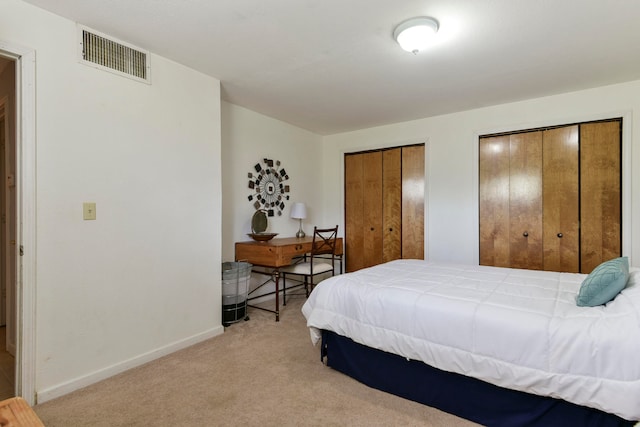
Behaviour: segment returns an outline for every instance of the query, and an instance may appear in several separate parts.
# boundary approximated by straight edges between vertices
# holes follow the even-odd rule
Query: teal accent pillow
[[[605,304],[615,298],[621,290],[625,288],[629,275],[628,257],[620,257],[604,262],[596,267],[587,277],[582,283],[577,298],[577,305],[591,307]]]

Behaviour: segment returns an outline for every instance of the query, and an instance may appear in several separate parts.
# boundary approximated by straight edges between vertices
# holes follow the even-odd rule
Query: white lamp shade
[[[307,215],[305,203],[297,202],[292,205],[290,217],[294,219],[305,219]]]
[[[429,46],[438,30],[438,23],[435,19],[427,17],[420,17],[410,19],[401,23],[394,31],[394,37],[401,47],[405,50],[415,54]]]

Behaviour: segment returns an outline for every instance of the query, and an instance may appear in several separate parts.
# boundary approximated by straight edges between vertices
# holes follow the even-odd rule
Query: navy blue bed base
[[[422,362],[407,359],[400,356],[364,346],[344,337],[329,331],[323,331],[322,338],[321,358],[326,360],[327,365],[371,387],[436,408],[486,426],[499,427],[530,426],[542,427],[589,426],[597,427],[632,426],[636,423],[595,409],[576,405],[562,400],[540,396],[503,388],[469,377],[436,369]]]

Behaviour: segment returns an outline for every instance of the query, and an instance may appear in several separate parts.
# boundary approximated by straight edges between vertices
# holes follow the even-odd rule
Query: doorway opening
[[[22,397],[30,405],[36,405],[35,376],[35,348],[36,234],[36,194],[35,117],[36,103],[35,99],[36,65],[35,50],[0,40],[0,103],[2,107],[1,133],[4,144],[2,160],[3,164],[1,204],[5,213],[4,223],[0,220],[0,229],[4,229],[3,251],[0,255],[3,261],[1,275],[6,286],[4,292],[0,292],[0,304],[4,310],[6,346],[1,344],[0,353],[6,348],[14,353],[13,365],[14,371],[8,374],[13,380],[12,395]],[[0,382],[2,378],[2,369],[0,365]]]
[[[9,58],[0,57],[0,176],[4,178],[0,190],[0,400],[16,396],[15,378],[16,332],[17,320],[15,316],[17,281],[16,275],[17,249],[17,241],[15,183],[16,157],[15,118],[15,91],[16,84],[15,61]]]

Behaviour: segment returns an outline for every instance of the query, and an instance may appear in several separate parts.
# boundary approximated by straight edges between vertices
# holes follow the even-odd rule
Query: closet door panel
[[[424,144],[359,153],[345,154],[345,240],[346,272],[353,271],[403,257],[424,259]]]
[[[424,196],[425,166],[425,145],[420,145],[416,146],[402,147],[402,258],[417,259],[424,259],[424,218],[425,200]]]
[[[579,138],[578,125],[543,131],[543,219],[544,225],[543,238],[544,270],[571,272],[579,272],[579,173],[578,156]]]
[[[364,239],[363,246],[363,267],[367,267],[379,264],[383,262],[383,215],[381,207],[383,206],[382,165],[382,151],[361,154],[363,157],[364,180],[363,197],[364,201],[362,221]]]
[[[510,136],[510,173],[509,196],[509,224],[510,267],[514,268],[533,269],[539,270],[543,269],[543,258],[542,235],[543,231],[542,214],[543,205],[542,196],[542,131],[515,134]]]
[[[479,181],[480,185],[479,194],[480,237],[480,264],[505,267],[510,267],[510,255],[509,228],[510,224],[509,211],[509,195],[510,167],[509,162],[510,136],[502,136],[481,138],[479,145]]]
[[[401,147],[383,151],[383,180],[382,192],[383,196],[383,223],[382,227],[383,243],[383,261],[385,262],[402,258],[402,225],[401,220],[403,191],[402,190],[402,152]]]
[[[581,230],[581,273],[589,273],[599,264],[609,259],[621,256],[621,121],[582,124],[580,128]]]
[[[344,157],[345,165],[345,257],[345,268],[347,272],[358,270],[364,267],[364,260],[363,256],[364,250],[363,214],[364,210],[364,159],[361,155],[347,155]]]

